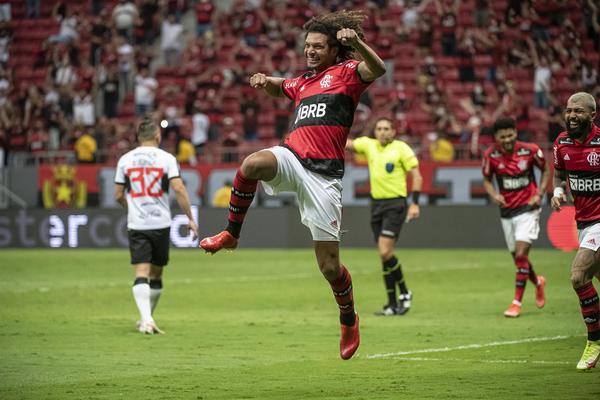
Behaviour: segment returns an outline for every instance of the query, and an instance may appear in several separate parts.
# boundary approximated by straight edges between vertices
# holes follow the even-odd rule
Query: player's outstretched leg
[[[354,309],[352,281],[351,275],[345,266],[341,265],[339,276],[335,279],[329,282],[334,293],[335,299],[340,311],[341,334],[340,341],[340,357],[345,360],[350,359],[358,348],[360,343],[359,322],[358,316]]]
[[[580,301],[581,310],[587,329],[588,335],[588,339],[586,347],[580,360],[577,365],[577,370],[588,370],[595,367],[600,357],[600,306],[598,294],[590,280],[589,282],[575,289]]]
[[[228,223],[226,230],[214,236],[205,238],[200,241],[200,247],[210,253],[215,253],[222,249],[229,249],[233,250],[237,247],[242,225],[248,209],[252,202],[255,195],[258,180],[246,178],[239,168],[233,182],[230,199]]]

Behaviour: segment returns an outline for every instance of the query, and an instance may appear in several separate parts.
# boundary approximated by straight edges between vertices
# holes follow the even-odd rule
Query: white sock
[[[161,295],[162,289],[160,289],[150,288],[150,296],[151,308],[151,312],[153,313],[157,305]]]
[[[142,321],[153,321],[151,312],[150,291],[150,287],[148,283],[138,283],[132,287],[133,296],[139,311],[140,315]]]

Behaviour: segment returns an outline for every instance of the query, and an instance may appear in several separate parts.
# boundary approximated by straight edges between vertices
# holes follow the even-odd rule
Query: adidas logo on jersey
[[[596,242],[594,238],[593,238],[589,240],[585,243],[590,244],[595,246],[596,244]]]
[[[563,157],[563,161],[564,159],[565,161],[570,160],[570,158],[568,154],[567,154]]]

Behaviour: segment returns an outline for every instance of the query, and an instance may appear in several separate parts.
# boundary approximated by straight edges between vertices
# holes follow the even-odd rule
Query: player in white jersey
[[[186,188],[180,176],[179,168],[175,157],[160,148],[161,134],[159,127],[150,120],[145,120],[139,125],[137,135],[139,146],[122,156],[118,162],[115,179],[115,198],[128,212],[128,232],[131,261],[135,271],[135,279],[132,292],[141,317],[137,325],[138,330],[142,333],[162,333],[154,321],[152,315],[162,291],[162,279],[163,267],[167,265],[169,256],[169,237],[171,222],[171,214],[169,205],[168,194],[170,188],[174,190],[177,202],[189,219],[189,228],[197,239],[197,226],[193,218]]]

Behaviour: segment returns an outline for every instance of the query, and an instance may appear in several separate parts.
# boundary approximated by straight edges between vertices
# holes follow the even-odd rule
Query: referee
[[[395,245],[404,222],[419,217],[420,211],[418,203],[422,182],[422,177],[418,168],[419,163],[413,151],[405,142],[395,139],[396,132],[390,119],[386,118],[379,118],[375,123],[374,138],[364,136],[356,139],[347,141],[346,149],[366,156],[368,163],[372,203],[371,208],[371,225],[378,249],[383,268],[384,281],[387,293],[388,303],[374,315],[385,316],[403,315],[411,308],[412,292],[408,290],[402,271],[402,267],[398,259],[394,254]],[[407,207],[407,177],[410,173],[412,180],[412,203]],[[396,285],[401,293],[396,298]]]

